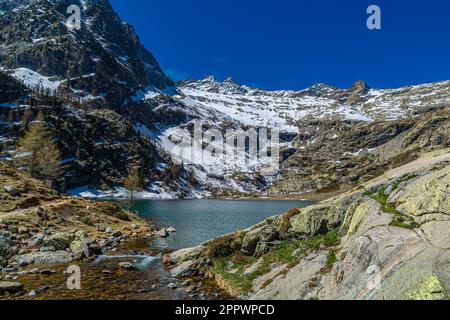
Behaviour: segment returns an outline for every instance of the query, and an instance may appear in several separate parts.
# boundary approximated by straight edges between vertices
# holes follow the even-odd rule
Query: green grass
[[[381,211],[392,214],[396,217],[394,219],[390,224],[390,226],[398,227],[408,229],[414,229],[420,226],[412,217],[408,217],[403,214],[393,206],[388,203],[389,196],[385,194],[387,187],[379,188],[375,193],[366,192],[365,195],[370,197],[375,200],[381,204]],[[397,190],[400,184],[404,182],[415,178],[417,176],[409,176],[399,180],[393,185],[393,191]]]
[[[333,250],[331,250],[328,255],[326,265],[328,269],[332,269],[332,268],[337,260],[336,252]]]
[[[261,265],[255,272],[245,275],[243,274],[246,268],[257,262],[258,258],[246,256],[240,252],[236,252],[228,257],[217,258],[213,263],[212,272],[221,275],[228,284],[242,293],[248,293],[252,288],[253,280],[261,276],[270,272],[272,264],[276,263],[285,264],[291,268],[298,264],[305,255],[311,251],[317,251],[323,246],[328,248],[336,246],[340,244],[337,230],[333,230],[324,235],[319,235],[303,240],[299,240],[291,241],[287,240],[282,242],[280,248],[272,251],[263,256]],[[333,264],[337,260],[335,252],[332,250],[326,265]],[[235,273],[231,273],[228,267],[230,260],[234,266],[230,269],[239,270]],[[297,250],[298,254],[293,255]]]

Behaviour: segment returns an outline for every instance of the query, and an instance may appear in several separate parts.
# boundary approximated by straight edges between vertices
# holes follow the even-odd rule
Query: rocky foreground
[[[49,275],[55,272],[52,267],[64,264],[69,264],[93,259],[105,251],[115,251],[119,245],[141,237],[150,236],[151,232],[148,222],[142,220],[133,214],[126,212],[116,204],[94,202],[82,199],[65,197],[58,194],[38,181],[18,172],[12,166],[0,162],[0,293],[23,294],[23,284],[17,280],[21,277],[31,274]],[[124,263],[123,268],[129,266]]]
[[[216,283],[233,296],[245,299],[420,299],[450,299],[450,156],[449,149],[423,154],[415,161],[387,172],[353,190],[329,200],[301,209],[292,210],[285,214],[271,218],[251,228],[212,240],[198,247],[181,250],[165,256],[163,261],[171,267],[171,275],[183,278],[200,274],[215,279]]]

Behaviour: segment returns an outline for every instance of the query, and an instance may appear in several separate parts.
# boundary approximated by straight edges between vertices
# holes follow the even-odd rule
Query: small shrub
[[[327,257],[327,261],[326,264],[327,268],[332,269],[332,268],[337,260],[336,252],[332,250],[333,251],[330,251]]]
[[[328,232],[324,237],[324,245],[328,247],[330,247],[335,246],[340,244],[340,240],[338,235],[338,231],[336,230],[335,230]]]

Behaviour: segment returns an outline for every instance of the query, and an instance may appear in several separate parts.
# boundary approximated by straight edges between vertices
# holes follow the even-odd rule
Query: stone
[[[170,265],[171,261],[171,259],[170,255],[166,254],[164,255],[163,256],[162,261],[164,265]]]
[[[10,241],[9,239],[2,237],[0,237],[0,257],[7,258],[9,258],[13,253],[13,252]]]
[[[27,262],[28,264],[43,265],[58,264],[62,264],[69,263],[73,261],[71,254],[65,251],[58,251],[54,252],[37,252],[15,257],[16,262],[23,260]]]
[[[130,270],[134,270],[136,269],[134,265],[128,262],[122,262],[118,264],[121,269]]]
[[[34,290],[33,290],[29,292],[28,296],[31,297],[36,297],[37,295],[36,291]]]
[[[124,234],[120,231],[116,231],[111,235],[114,237],[118,238],[122,236]]]
[[[111,227],[107,227],[105,230],[106,233],[109,234],[113,234],[114,232],[114,231]]]
[[[3,257],[0,257],[0,269],[2,269],[2,268],[7,266],[8,264],[8,260]]]
[[[34,235],[30,237],[27,241],[28,248],[29,247],[34,247],[38,246],[42,244],[44,239],[44,236],[40,234],[36,235]]]
[[[260,242],[264,243],[269,242],[277,239],[279,235],[277,228],[273,225],[269,224],[255,229],[248,232],[245,236],[243,240],[241,249],[243,253],[253,256]],[[259,254],[264,251],[261,247],[258,253]]]
[[[393,187],[394,189],[393,185],[389,185],[386,189],[384,193],[387,197],[388,196],[393,192]]]
[[[201,257],[205,249],[206,248],[202,246],[198,246],[196,247],[183,249],[170,253],[169,258],[170,256],[170,262],[174,264],[178,264],[185,261],[191,260],[195,260]]]
[[[23,284],[19,282],[1,281],[0,282],[0,293],[7,293],[5,292],[12,293],[17,293],[22,291],[23,289]]]
[[[264,259],[262,258],[260,258],[257,262],[246,268],[243,273],[243,276],[247,276],[252,274],[256,272],[262,267],[264,263]]]
[[[36,290],[36,293],[43,293],[47,292],[50,288],[49,286],[43,286]]]
[[[14,197],[17,197],[21,195],[21,190],[18,188],[14,186],[4,186],[3,189],[9,194]]]
[[[177,286],[175,283],[171,283],[166,286],[170,289],[173,289],[174,290],[178,288],[178,284]]]
[[[29,229],[27,227],[23,226],[19,226],[18,231],[19,234],[24,234],[29,233]]]
[[[170,270],[170,273],[173,278],[187,277],[191,277],[197,274],[197,270],[194,268],[198,265],[198,261],[185,261]]]
[[[166,229],[163,229],[159,230],[157,233],[156,231],[156,235],[162,238],[164,238],[168,237],[169,234],[167,233]]]
[[[168,227],[170,228],[166,228],[166,232],[171,233],[175,233],[178,231],[173,227]]]
[[[89,236],[86,232],[82,231],[78,231],[76,232],[75,233],[75,241],[74,241],[70,244],[70,248],[73,253],[75,260],[81,260],[81,259],[89,257],[89,255],[90,251],[89,246],[92,241],[91,241]]]
[[[65,250],[69,248],[71,243],[74,239],[74,235],[73,235],[69,233],[57,233],[53,235],[48,237],[49,238],[44,239],[44,245],[48,247],[52,246],[53,247],[57,250]]]
[[[55,252],[56,250],[53,246],[47,247],[44,246],[40,248],[39,251],[42,252]]]
[[[85,240],[75,240],[77,241],[73,241],[70,245],[70,248],[73,254],[75,260],[81,260],[85,258],[89,257],[90,250],[89,249],[89,242]]]

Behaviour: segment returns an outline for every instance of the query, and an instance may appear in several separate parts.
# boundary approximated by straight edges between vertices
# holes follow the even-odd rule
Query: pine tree
[[[61,155],[59,150],[52,140],[51,133],[44,121],[44,117],[41,111],[38,116],[37,121],[30,125],[24,136],[18,141],[18,149],[19,153],[15,160],[18,167],[27,170],[30,175],[38,179],[42,180],[46,183],[50,184],[63,174],[63,170],[60,164]]]
[[[128,190],[130,205],[130,211],[131,213],[133,208],[134,202],[134,193],[142,189],[142,181],[140,169],[139,167],[130,167],[128,171],[128,175],[124,183],[125,188]]]

